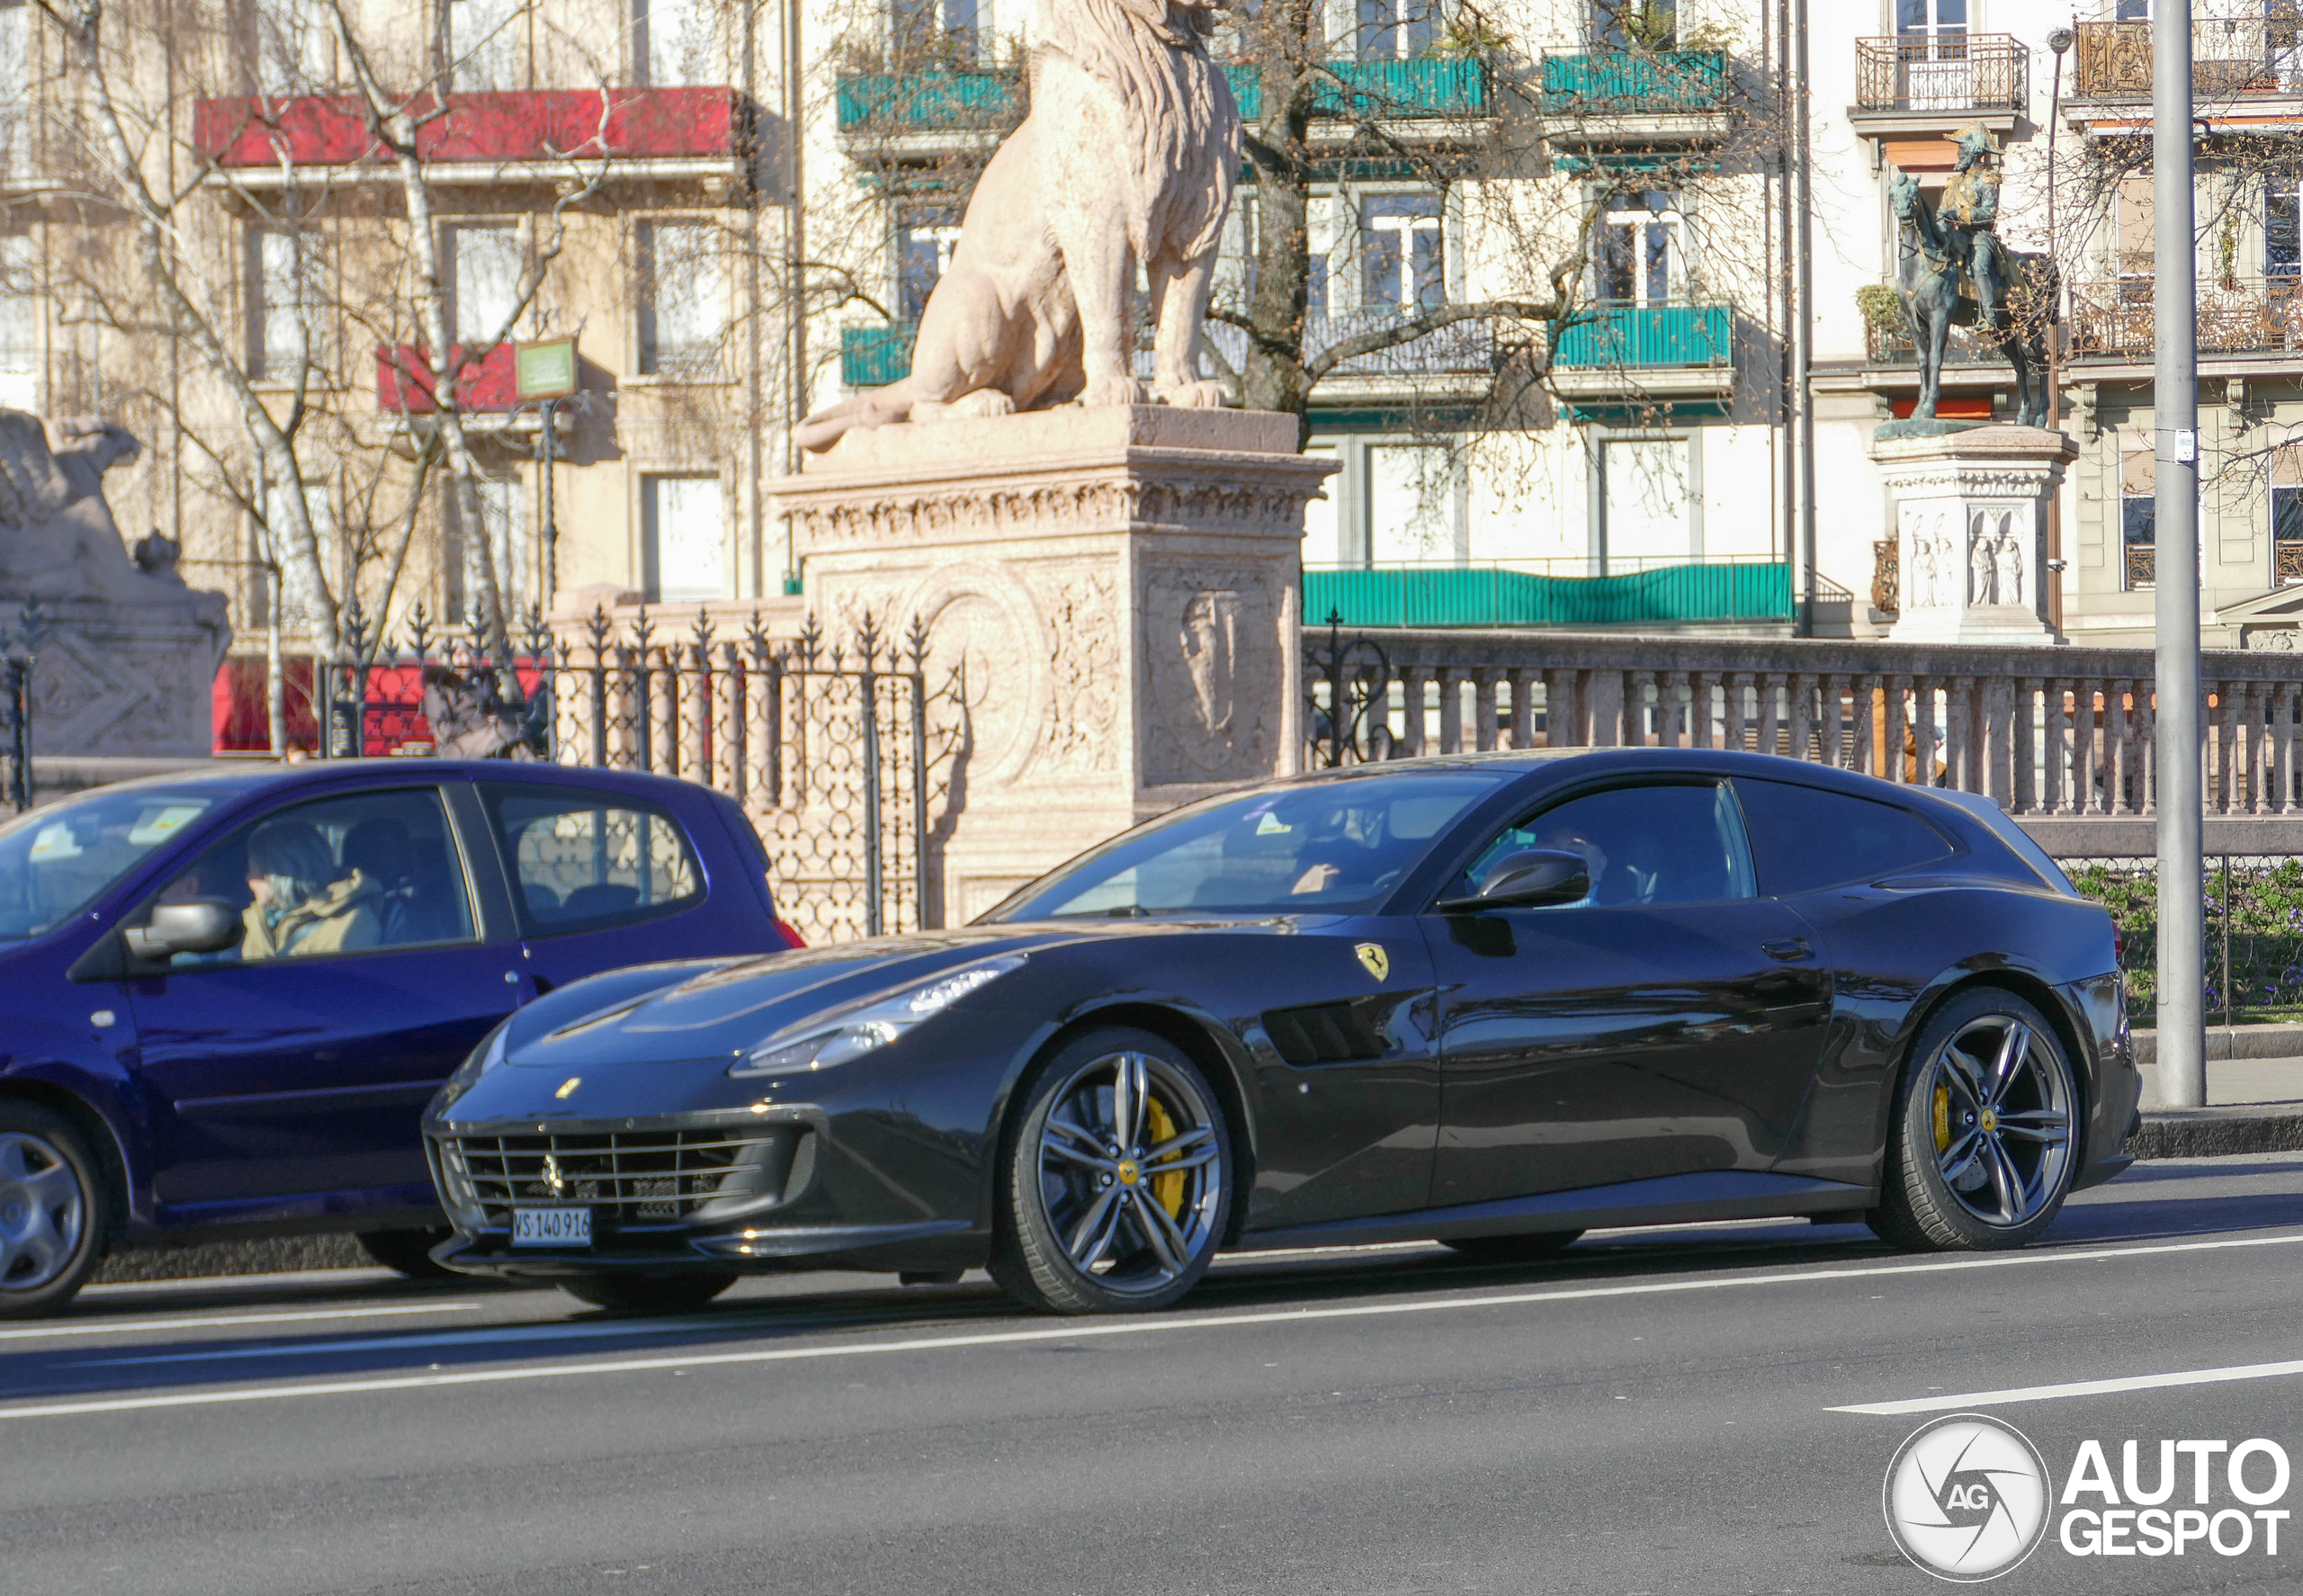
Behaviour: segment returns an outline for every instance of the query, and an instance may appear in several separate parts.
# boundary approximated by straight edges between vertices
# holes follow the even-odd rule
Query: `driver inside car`
[[[300,820],[281,819],[260,827],[248,840],[246,881],[252,901],[244,915],[245,933],[240,957],[248,961],[345,951],[374,946],[381,939],[381,889],[356,867],[339,878],[327,844],[312,826]]]

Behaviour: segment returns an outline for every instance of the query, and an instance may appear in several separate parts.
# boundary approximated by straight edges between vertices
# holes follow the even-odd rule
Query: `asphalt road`
[[[2297,1462],[2281,1505],[2303,1515],[2303,1366],[2235,1379],[2229,1370],[2303,1357],[2303,1154],[2150,1165],[2074,1202],[2047,1242],[2018,1256],[1895,1256],[1854,1227],[1761,1224],[1599,1234],[1544,1266],[1478,1268],[1429,1246],[1226,1260],[1184,1308],[1146,1320],[1062,1321],[1018,1314],[982,1280],[907,1288],[860,1275],[749,1282],[706,1314],[653,1323],[613,1320],[549,1291],[413,1287],[374,1272],[97,1289],[65,1321],[0,1324],[0,1592],[1862,1592],[1942,1589],[1895,1553],[1880,1515],[1881,1479],[1900,1441],[1939,1410],[1994,1412],[2037,1442],[2059,1488],[2084,1440],[2142,1440],[2148,1487],[2159,1439],[2275,1439]],[[2290,1520],[2276,1556],[2190,1545],[2182,1556],[2075,1557],[2053,1535],[1997,1592],[2303,1592],[2303,1524]],[[2218,1466],[2209,1511],[2234,1505]]]

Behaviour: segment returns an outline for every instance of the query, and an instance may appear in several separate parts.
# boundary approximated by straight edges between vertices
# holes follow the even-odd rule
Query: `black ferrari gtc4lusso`
[[[1859,1216],[1896,1245],[1933,1250],[2017,1247],[2048,1226],[2069,1192],[2118,1173],[2139,1098],[2110,919],[1986,800],[1903,787],[1773,757],[1631,749],[1410,760],[1284,779],[1193,804],[1123,835],[1026,888],[972,926],[781,955],[631,968],[575,982],[529,1005],[492,1035],[431,1104],[425,1129],[453,1236],[435,1256],[463,1272],[554,1278],[584,1301],[628,1309],[694,1306],[747,1271],[841,1267],[944,1278],[981,1265],[1026,1303],[1068,1313],[1157,1308],[1189,1291],[1217,1251],[1431,1238],[1478,1258],[1537,1258],[1592,1226],[1784,1215]]]

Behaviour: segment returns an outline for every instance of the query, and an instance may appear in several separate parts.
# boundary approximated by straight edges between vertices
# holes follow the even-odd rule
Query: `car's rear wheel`
[[[2028,1243],[2052,1223],[2071,1187],[2080,1094],[2069,1056],[2053,1027],[2032,1004],[2002,989],[1976,989],[1951,1000],[1930,1021],[1914,1045],[1890,1122],[1881,1205],[1865,1217],[1876,1233],[1898,1247],[1923,1251],[2007,1249]]]
[[[623,1314],[676,1314],[699,1309],[728,1289],[738,1278],[731,1272],[701,1271],[673,1274],[604,1273],[559,1281],[563,1290],[590,1305]]]
[[[58,1310],[76,1294],[100,1265],[109,1240],[102,1166],[77,1127],[62,1116],[32,1104],[0,1101],[0,1318],[34,1315]]]
[[[376,1262],[411,1279],[434,1280],[455,1278],[454,1273],[431,1260],[430,1251],[453,1235],[452,1228],[441,1227],[361,1233],[356,1238],[363,1250]]]
[[[1561,1231],[1442,1240],[1442,1244],[1472,1260],[1483,1263],[1501,1264],[1537,1261],[1555,1256],[1576,1241],[1584,1233],[1580,1229]]]
[[[1213,1260],[1230,1212],[1232,1159],[1229,1131],[1208,1081],[1178,1047],[1152,1033],[1113,1027],[1082,1035],[1050,1058],[1027,1093],[1001,1170],[1002,1222],[990,1270],[1002,1287],[1030,1307],[1072,1314],[1149,1310],[1173,1303],[1196,1285]]]

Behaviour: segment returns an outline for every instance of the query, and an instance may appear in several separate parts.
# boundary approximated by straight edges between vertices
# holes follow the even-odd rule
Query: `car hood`
[[[571,986],[552,997],[534,1030],[515,1021],[505,1062],[514,1066],[563,1070],[605,1065],[690,1061],[748,1053],[773,1038],[801,1036],[845,1012],[923,984],[944,973],[1011,954],[1043,955],[1069,946],[1126,938],[1209,934],[1288,934],[1309,923],[1301,917],[1249,921],[1098,921],[1087,926],[1043,922],[910,934],[701,966],[691,964],[619,972]],[[581,1003],[587,992],[597,992],[599,1002]]]

